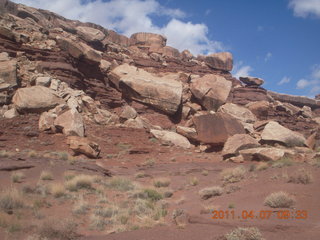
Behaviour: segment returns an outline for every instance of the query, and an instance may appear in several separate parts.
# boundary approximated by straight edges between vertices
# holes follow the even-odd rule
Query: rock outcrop
[[[205,75],[205,76],[193,80],[190,88],[192,93],[205,109],[212,110],[216,111],[221,105],[225,103],[229,95],[231,89],[232,83],[223,77],[216,75]]]
[[[85,131],[84,127],[83,118],[81,114],[74,109],[72,109],[65,112],[60,115],[55,119],[54,124],[57,129],[61,131],[67,136],[77,136],[84,137],[84,131]]]
[[[73,151],[74,155],[83,154],[90,158],[98,158],[101,151],[101,150],[98,144],[89,140],[86,138],[75,136],[69,136],[67,139],[67,144],[68,144],[70,149]]]
[[[152,130],[150,131],[152,135],[161,141],[166,144],[166,143],[173,144],[173,145],[187,149],[191,147],[191,145],[187,138],[181,135],[174,132],[167,131],[161,130]]]
[[[233,57],[231,53],[229,52],[221,52],[219,53],[215,53],[205,57],[205,61],[208,66],[214,69],[217,69],[225,71],[232,71],[233,67]]]
[[[260,78],[255,77],[251,77],[250,76],[246,77],[240,77],[240,81],[241,81],[247,85],[248,86],[257,86],[257,87],[262,85],[264,84],[264,80]]]

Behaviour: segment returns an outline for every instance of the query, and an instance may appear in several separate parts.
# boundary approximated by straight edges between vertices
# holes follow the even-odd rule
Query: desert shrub
[[[293,165],[293,160],[291,158],[287,157],[284,157],[280,159],[279,160],[274,162],[272,165],[273,168],[278,168],[287,167]]]
[[[155,180],[154,178],[153,185],[158,188],[163,187],[168,187],[170,185],[171,181],[169,178],[156,178]]]
[[[77,233],[77,225],[73,220],[69,219],[65,220],[57,219],[52,219],[46,221],[42,223],[38,229],[38,234],[41,240],[42,239],[52,239],[67,240],[71,240],[75,239],[79,236]]]
[[[256,166],[256,170],[260,171],[268,169],[269,166],[267,162],[259,162]]]
[[[197,177],[192,177],[189,181],[189,182],[191,186],[195,186],[199,184],[199,181]]]
[[[143,192],[138,193],[139,197],[143,199],[147,199],[154,202],[158,201],[162,199],[163,199],[163,198],[162,194],[155,190],[155,189],[148,188],[143,190],[141,191]]]
[[[229,233],[225,235],[226,240],[263,240],[263,238],[258,228],[254,227],[242,228],[244,227],[239,227],[233,230]]]
[[[11,188],[6,190],[5,190],[0,193],[0,209],[4,211],[12,210],[22,208],[25,206],[24,199],[24,198],[20,192],[16,189],[15,188]]]
[[[105,183],[105,186],[112,189],[125,192],[125,191],[129,191],[134,189],[134,184],[129,179],[116,177]]]
[[[94,179],[93,177],[89,175],[85,175],[81,174],[76,176],[69,181],[68,180],[65,184],[66,189],[72,192],[79,191],[77,190],[84,189],[93,189],[93,185]]]
[[[51,172],[47,171],[42,171],[40,175],[40,179],[43,180],[53,180],[53,176]]]
[[[245,176],[247,170],[242,166],[238,166],[240,167],[226,169],[221,172],[221,177],[225,184],[226,183],[233,183],[241,181]]]
[[[11,175],[11,179],[13,183],[18,183],[23,182],[21,181],[25,178],[25,174],[22,172],[13,172]]]
[[[288,182],[300,184],[309,184],[311,183],[313,178],[311,172],[310,172],[303,168],[304,169],[299,169],[299,170],[289,177]]]
[[[282,191],[278,192],[272,193],[265,198],[264,204],[267,206],[274,208],[288,208],[292,207],[295,203],[295,199],[287,193]]]
[[[56,198],[59,198],[65,196],[65,187],[64,185],[60,183],[55,183],[57,184],[52,184],[50,188],[52,190],[50,191],[52,195]]]
[[[88,203],[81,198],[80,200],[79,198],[79,202],[78,200],[73,207],[72,213],[73,212],[75,214],[86,214],[87,212],[90,208]]]
[[[199,193],[200,197],[205,200],[215,196],[219,196],[223,194],[223,188],[222,188],[218,186],[214,186],[212,187],[208,187],[200,190]]]

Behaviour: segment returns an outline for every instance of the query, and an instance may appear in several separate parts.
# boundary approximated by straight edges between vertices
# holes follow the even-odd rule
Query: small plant
[[[22,195],[18,190],[14,188],[9,188],[11,189],[4,190],[0,195],[0,209],[4,211],[6,211],[22,208],[25,206],[23,198],[24,199]]]
[[[51,172],[47,171],[42,171],[40,175],[40,179],[43,180],[53,180],[53,176]]]
[[[235,204],[234,203],[230,203],[228,206],[229,209],[234,209],[235,208]]]
[[[239,227],[233,230],[229,233],[225,235],[226,240],[264,240],[258,228],[254,227],[242,228],[244,227]]]
[[[199,181],[197,177],[192,177],[189,182],[191,186],[195,186],[199,184]]]
[[[64,178],[67,182],[68,181],[72,179],[76,176],[76,173],[68,171],[64,173]]]
[[[1,150],[0,153],[0,158],[5,158],[13,156],[13,154],[12,153],[5,150]]]
[[[226,169],[221,172],[221,177],[225,184],[229,183],[233,183],[241,181],[245,176],[246,172],[246,169],[242,166],[238,166],[240,167]]]
[[[150,167],[154,166],[156,161],[154,160],[156,159],[150,158],[149,158],[141,165]]]
[[[291,158],[287,157],[284,157],[279,160],[274,162],[272,165],[273,168],[278,168],[287,167],[293,165],[293,160]]]
[[[24,178],[25,178],[25,174],[22,172],[13,172],[11,175],[11,179],[13,183],[21,183]]]
[[[295,199],[287,193],[282,191],[278,192],[272,193],[271,194],[267,196],[264,202],[265,205],[274,208],[291,208],[295,203]]]
[[[208,176],[209,172],[206,170],[204,170],[200,173],[204,176]]]
[[[55,184],[52,184],[51,187],[51,193],[55,198],[59,198],[65,196],[65,186],[63,184],[59,183]]]
[[[93,229],[97,230],[102,231],[106,228],[105,227],[108,223],[109,222],[102,217],[98,216],[94,214],[93,213],[90,217],[90,228]]]
[[[68,161],[69,159],[69,154],[66,152],[60,152],[59,151],[58,156],[60,160]]]
[[[288,182],[292,183],[303,184],[309,184],[311,183],[313,178],[311,172],[310,172],[303,168],[304,169],[300,169],[288,178]]]
[[[38,229],[38,234],[41,240],[42,239],[61,239],[70,240],[75,239],[78,237],[77,230],[77,225],[73,220],[69,219],[65,220],[57,219],[52,219],[46,221],[42,223]]]
[[[169,178],[158,178],[153,181],[153,185],[158,188],[163,187],[168,187],[170,185],[171,181]]]
[[[119,209],[116,207],[110,207],[106,208],[99,208],[94,211],[94,213],[97,217],[98,216],[105,218],[110,218],[118,214],[119,213]]]
[[[83,198],[82,196],[76,203],[73,207],[72,213],[73,212],[75,214],[80,214],[78,215],[82,214],[82,215],[86,214],[89,209],[90,209],[89,205]]]
[[[81,175],[76,176],[69,181],[68,180],[65,184],[66,189],[72,192],[79,191],[77,190],[84,189],[93,189],[93,185],[94,179],[93,177],[89,175],[85,175],[81,174]]]
[[[222,188],[218,186],[214,186],[212,187],[208,187],[200,190],[199,193],[200,197],[205,200],[215,196],[219,196],[223,194],[223,188]]]
[[[256,167],[256,170],[261,171],[268,169],[269,166],[268,163],[264,162],[259,162]]]
[[[155,202],[156,201],[158,201],[162,199],[163,198],[162,194],[157,191],[153,189],[145,189],[144,188],[143,193],[146,199],[148,199]]]
[[[147,174],[143,172],[140,172],[136,174],[135,177],[136,178],[143,178],[148,177],[148,174]]]
[[[27,156],[30,158],[35,158],[39,155],[38,154],[36,151],[32,150],[28,152]]]
[[[115,177],[106,183],[105,182],[106,187],[117,190],[124,192],[129,191],[134,189],[134,186],[130,179],[124,178]]]

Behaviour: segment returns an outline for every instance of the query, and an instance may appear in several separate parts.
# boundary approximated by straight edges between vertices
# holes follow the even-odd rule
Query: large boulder
[[[167,39],[163,36],[158,34],[141,32],[140,33],[136,33],[130,36],[130,45],[143,46],[151,47],[152,46],[161,48],[166,46],[166,43]]]
[[[267,101],[254,101],[256,102],[251,102],[247,104],[246,105],[247,108],[256,116],[261,119],[266,119],[268,116],[268,111],[270,107],[270,103]]]
[[[67,136],[77,136],[84,137],[84,124],[82,116],[77,110],[73,109],[72,109],[65,112],[60,115],[55,119],[54,124],[57,129],[61,131]]]
[[[266,148],[261,147],[257,148],[254,148],[242,150],[239,151],[244,160],[249,161],[276,161],[281,159],[281,158],[293,156],[296,153],[292,150],[284,149],[272,147],[270,148]]]
[[[268,91],[268,93],[272,98],[281,102],[287,102],[299,107],[308,106],[312,108],[312,109],[320,107],[320,101],[302,96],[298,96],[285,94],[275,93],[277,92]]]
[[[41,86],[32,86],[34,87],[22,88],[18,89],[14,95],[12,101],[16,108],[19,112],[43,112],[53,108],[58,105],[64,102],[65,101],[55,95],[54,91],[48,88]]]
[[[240,150],[246,149],[259,147],[260,145],[258,141],[250,136],[246,134],[236,134],[230,137],[229,137],[224,146],[222,153],[224,158],[228,158],[234,156],[238,154]]]
[[[226,113],[232,116],[240,121],[244,123],[253,123],[256,121],[256,117],[255,116],[248,108],[231,103],[227,103],[223,105],[218,109],[218,112]]]
[[[181,126],[177,126],[177,130],[176,128],[177,133],[183,136],[184,136],[190,140],[194,141],[197,140],[197,133],[195,128],[185,127]]]
[[[177,112],[181,104],[182,94],[182,86],[181,82],[177,81],[179,78],[179,74],[170,73],[162,76],[157,76],[146,71],[127,64],[116,67],[111,74],[111,79],[116,86],[120,89],[125,96],[129,98],[152,106],[156,108],[169,114],[173,114]]]
[[[226,71],[232,71],[233,67],[233,57],[231,53],[229,52],[219,52],[221,53],[217,53],[211,54],[205,57],[205,61],[208,66],[214,69],[216,69]]]
[[[216,111],[221,105],[225,103],[229,95],[232,85],[231,81],[226,80],[224,77],[217,75],[209,74],[197,79],[193,80],[191,86],[191,92],[207,110],[212,110]]]
[[[272,143],[280,143],[285,145],[289,147],[300,146],[304,146],[306,140],[302,134],[293,131],[285,127],[274,121],[270,121],[265,127],[261,135],[261,139],[263,142]]]
[[[86,44],[80,42],[76,42],[66,38],[61,37],[57,37],[57,41],[59,45],[62,49],[66,51],[73,57],[78,59],[83,58],[90,61],[91,62],[98,63],[100,64],[101,59],[102,61],[102,56],[101,52],[95,50]]]
[[[187,138],[181,135],[174,132],[162,130],[155,130],[153,129],[149,132],[156,138],[165,143],[170,143],[176,146],[181,147],[187,149],[191,147],[191,145]]]
[[[264,80],[260,78],[247,76],[248,77],[240,77],[240,81],[241,81],[247,85],[248,86],[261,86],[264,82]]]
[[[77,29],[77,34],[84,40],[88,42],[102,41],[105,37],[105,34],[101,31],[97,29],[89,27],[81,26],[79,26],[75,29]]]
[[[178,58],[180,57],[180,53],[178,49],[168,46],[164,47],[159,51],[164,55],[162,56],[165,56],[171,58]]]
[[[194,122],[197,133],[197,138],[200,142],[217,146],[223,146],[229,137],[238,134],[244,134],[245,130],[243,126],[239,121],[228,114],[222,113],[217,113],[215,114],[210,114],[197,116],[193,118],[193,122]]]
[[[101,150],[98,144],[89,140],[86,138],[75,136],[69,136],[67,139],[67,143],[75,155],[82,154],[83,154],[90,158],[98,158]]]

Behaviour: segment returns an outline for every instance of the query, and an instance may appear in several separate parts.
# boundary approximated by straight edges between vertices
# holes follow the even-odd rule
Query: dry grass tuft
[[[267,162],[259,162],[256,166],[256,170],[260,171],[268,169],[269,166]]]
[[[40,175],[40,179],[43,180],[53,180],[53,176],[51,172],[47,171],[42,171]]]
[[[272,165],[273,168],[279,168],[291,166],[293,165],[293,160],[291,158],[287,157],[284,157],[279,160],[274,162]]]
[[[22,195],[18,190],[14,188],[10,188],[1,192],[0,197],[0,209],[4,211],[6,211],[23,208],[25,205],[24,201],[24,197]]]
[[[50,188],[52,190],[50,191],[52,195],[56,198],[59,198],[65,196],[66,194],[65,192],[66,190],[64,185],[60,183],[54,183],[56,184],[52,184]]]
[[[295,199],[287,193],[282,191],[278,192],[272,193],[271,194],[267,196],[264,202],[265,205],[274,208],[291,208],[295,203]]]
[[[22,172],[13,172],[11,175],[11,181],[14,183],[21,183],[24,178],[25,178],[25,174]]]
[[[75,239],[80,236],[77,233],[77,225],[73,220],[69,219],[65,220],[57,219],[52,219],[46,221],[42,223],[38,229],[38,234],[41,240],[42,239],[52,239],[71,240]]]
[[[94,177],[89,175],[85,175],[81,174],[82,175],[78,175],[73,178],[65,183],[65,185],[66,189],[72,192],[79,191],[77,190],[84,189],[93,189],[93,184],[95,179]]]
[[[124,192],[129,191],[134,189],[134,185],[131,180],[130,180],[126,178],[114,177],[116,178],[113,178],[107,182],[105,184],[106,187],[116,190]]]
[[[199,181],[197,177],[192,177],[189,181],[189,182],[191,186],[195,186],[199,184]]]
[[[233,230],[229,233],[225,235],[226,240],[264,240],[258,228],[254,227],[249,227],[245,228],[241,227],[239,227]]]
[[[289,177],[288,182],[292,183],[301,184],[310,184],[312,181],[313,177],[311,172],[306,170],[307,169],[301,168],[303,169],[299,169],[299,170]]]
[[[241,181],[243,178],[244,180],[245,175],[247,171],[245,167],[241,166],[238,166],[240,167],[226,169],[221,172],[221,177],[225,184],[229,183],[233,183]]]
[[[170,185],[171,181],[169,178],[156,178],[155,180],[154,178],[153,185],[158,188],[163,187],[168,187]]]
[[[208,187],[200,190],[199,193],[200,197],[205,200],[215,196],[219,196],[223,194],[223,188],[222,188],[218,186],[214,186],[212,187]]]

